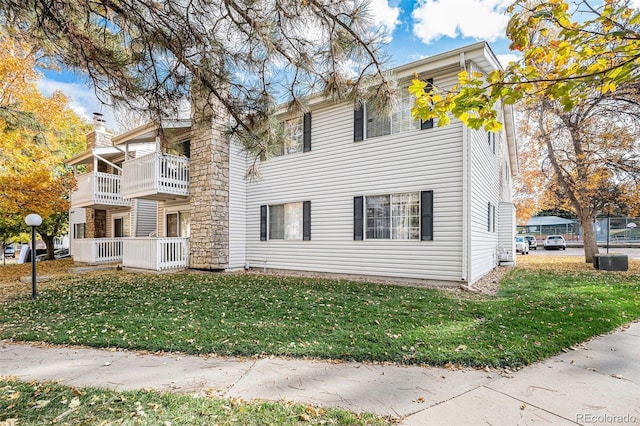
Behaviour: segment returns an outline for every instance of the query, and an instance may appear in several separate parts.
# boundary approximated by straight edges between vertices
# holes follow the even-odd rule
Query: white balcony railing
[[[110,206],[116,207],[121,206],[131,206],[131,201],[123,198],[122,191],[122,180],[121,176],[108,173],[98,172],[90,172],[77,176],[77,189],[71,193],[71,207],[94,207],[107,208]]]
[[[141,157],[125,161],[123,165],[123,195],[127,198],[146,198],[159,200],[164,199],[189,197],[189,170],[190,164],[189,159],[183,157],[155,152]]]
[[[189,238],[179,237],[150,238],[126,238],[124,245],[123,259],[122,263],[124,267],[161,271],[162,270],[188,267],[189,257]]]
[[[113,263],[122,261],[123,245],[123,238],[89,238],[85,239],[73,239],[71,242],[71,251],[74,261],[92,264]]]

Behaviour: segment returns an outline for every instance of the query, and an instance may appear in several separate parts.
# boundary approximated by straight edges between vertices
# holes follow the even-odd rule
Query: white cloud
[[[384,27],[388,32],[391,37],[397,25],[401,23],[399,19],[400,12],[400,8],[396,6],[391,7],[388,0],[371,0],[369,4],[369,9],[375,25]]]
[[[496,56],[503,68],[506,68],[509,63],[517,61],[522,58],[518,55],[514,54],[498,54]]]
[[[628,5],[632,8],[640,9],[640,0],[631,0],[630,4]]]
[[[460,36],[492,41],[505,36],[505,29],[509,18],[503,13],[510,1],[500,0],[422,0],[417,4],[412,13],[414,24],[413,32],[423,43],[428,44],[444,36],[454,38]]]
[[[107,128],[113,128],[116,124],[111,106],[102,104],[96,96],[92,88],[83,83],[60,82],[49,78],[42,78],[37,84],[39,90],[48,97],[56,90],[61,92],[67,96],[69,100],[69,106],[74,112],[87,121],[91,121],[93,116],[93,112],[99,112],[103,114],[107,124]]]

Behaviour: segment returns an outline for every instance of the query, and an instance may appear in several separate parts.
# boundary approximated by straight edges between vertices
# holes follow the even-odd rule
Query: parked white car
[[[562,235],[550,235],[546,237],[546,238],[543,244],[545,250],[554,249],[562,250],[566,250],[566,242]]]
[[[515,239],[516,253],[519,252],[523,253],[523,255],[529,254],[529,244],[525,237],[521,236],[516,236]]]

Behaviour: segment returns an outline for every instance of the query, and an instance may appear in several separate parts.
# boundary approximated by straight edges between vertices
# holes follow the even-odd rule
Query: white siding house
[[[474,283],[497,265],[503,245],[513,241],[513,221],[505,228],[506,212],[513,212],[510,189],[503,188],[511,178],[503,176],[516,168],[513,135],[504,130],[496,134],[468,129],[457,120],[445,127],[425,126],[410,119],[411,98],[407,97],[387,123],[364,112],[362,136],[358,132],[359,118],[352,103],[311,105],[311,150],[276,157],[260,164],[261,180],[247,183],[247,262],[250,267],[409,279]],[[463,67],[489,72],[499,65],[485,42],[399,67],[395,72],[399,82],[406,81],[414,73],[433,80],[438,87],[450,87]],[[300,227],[300,204],[305,201],[310,203],[310,236],[308,240],[296,229],[291,229],[291,237],[273,234],[270,226],[281,227],[283,205],[285,226]],[[426,203],[421,201],[425,194],[433,198]],[[363,227],[364,231],[354,235],[355,227]],[[503,115],[503,120],[513,117]]]
[[[198,155],[191,155],[191,192],[173,194],[167,188],[143,193],[135,185],[141,179],[153,181],[153,175],[144,175],[139,165],[134,175],[133,162],[123,162],[123,177],[133,199],[157,200],[157,226],[155,234],[158,238],[185,238],[166,247],[189,252],[192,259],[213,259],[207,270],[248,268],[453,283],[472,284],[501,262],[514,262],[515,217],[511,185],[513,173],[517,171],[516,145],[511,108],[498,111],[505,128],[497,133],[469,129],[458,120],[439,128],[437,123],[414,121],[409,113],[414,101],[405,89],[414,73],[442,88],[456,84],[458,73],[464,69],[487,73],[500,66],[486,43],[478,43],[396,68],[393,72],[403,90],[400,102],[390,118],[379,117],[365,106],[329,102],[316,97],[309,100],[308,112],[300,116],[282,115],[290,134],[279,155],[260,162],[260,179],[246,180],[245,171],[252,161],[235,141],[220,142],[220,134],[203,126],[191,131],[191,150],[198,150]],[[188,176],[188,171],[174,158],[164,166],[156,160],[156,176]],[[118,138],[120,146],[148,138],[149,125]],[[131,240],[144,236],[137,218],[142,215],[131,213]],[[203,170],[229,167],[202,184]],[[157,158],[167,156],[167,145],[157,142]],[[206,200],[216,200],[210,212],[201,209]],[[206,237],[215,226],[217,238],[210,245]],[[207,134],[218,151],[206,151]],[[125,211],[125,207],[110,210],[111,218]],[[156,257],[170,249],[156,250]]]

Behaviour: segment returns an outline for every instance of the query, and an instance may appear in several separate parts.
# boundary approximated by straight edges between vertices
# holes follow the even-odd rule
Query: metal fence
[[[609,230],[609,242],[636,243],[640,243],[640,217],[599,217],[594,220],[594,231],[598,242],[607,242],[607,230]],[[538,239],[544,239],[548,235],[561,234],[568,241],[582,241],[582,227],[577,219],[574,223],[551,225],[525,226],[517,226],[518,233],[534,235]]]

